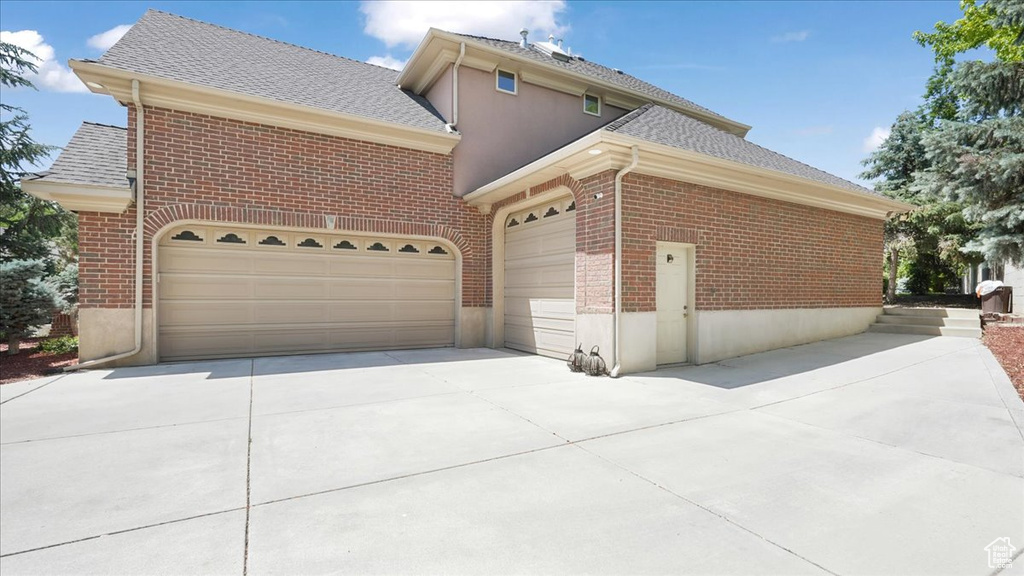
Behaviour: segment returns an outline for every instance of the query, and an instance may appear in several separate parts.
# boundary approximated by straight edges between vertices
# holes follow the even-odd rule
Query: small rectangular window
[[[584,94],[583,101],[583,108],[585,113],[598,116],[601,116],[601,102],[598,96],[588,94]]]
[[[496,76],[496,90],[512,94],[517,94],[517,78],[515,73],[498,69]]]

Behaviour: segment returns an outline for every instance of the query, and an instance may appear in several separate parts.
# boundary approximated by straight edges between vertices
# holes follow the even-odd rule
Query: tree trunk
[[[15,355],[19,353],[20,344],[21,338],[11,335],[8,338],[8,343],[9,347],[8,351],[8,355]]]
[[[896,299],[896,292],[897,276],[899,261],[899,252],[898,248],[890,247],[889,280],[887,288],[886,299],[887,303],[894,304]]]

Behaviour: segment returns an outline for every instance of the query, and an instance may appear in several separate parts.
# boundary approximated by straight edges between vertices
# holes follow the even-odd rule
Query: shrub
[[[0,331],[6,334],[9,344],[8,354],[18,354],[21,339],[31,336],[34,329],[49,322],[54,309],[60,305],[60,299],[54,287],[42,279],[46,268],[41,260],[15,260],[0,263]]]
[[[39,351],[55,354],[64,354],[72,352],[77,352],[78,348],[78,338],[74,336],[60,336],[62,337],[49,338],[39,342],[36,349]]]
[[[77,310],[79,288],[78,273],[78,267],[76,263],[72,263],[67,265],[59,272],[51,278],[51,282],[58,294],[61,304],[60,309],[63,313],[73,315]]]

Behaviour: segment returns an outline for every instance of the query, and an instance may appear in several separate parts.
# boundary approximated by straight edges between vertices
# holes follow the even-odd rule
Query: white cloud
[[[55,52],[52,46],[44,42],[44,38],[36,30],[24,30],[15,32],[7,31],[0,31],[0,41],[18,46],[32,53],[35,57],[34,62],[37,66],[37,72],[26,74],[25,78],[39,88],[59,92],[88,92],[86,86],[76,77],[72,71],[55,59]]]
[[[771,38],[771,42],[776,43],[801,42],[809,38],[810,32],[806,30],[788,32]]]
[[[559,23],[558,18],[566,9],[566,2],[562,0],[552,1],[478,1],[472,2],[450,1],[364,1],[359,8],[366,18],[364,29],[365,33],[384,42],[389,47],[415,48],[430,27],[449,31],[512,40],[520,40],[519,30],[524,27],[530,30],[531,40],[546,40],[548,34],[563,35],[569,27]]]
[[[375,65],[400,71],[401,71],[408,60],[400,60],[395,58],[390,55],[383,56],[372,56],[365,62]]]
[[[890,129],[883,127],[875,127],[867,138],[864,139],[863,144],[863,152],[873,152],[881,146],[890,135]]]
[[[101,51],[105,51],[111,48],[131,28],[132,24],[122,24],[114,27],[108,30],[90,37],[87,41],[87,45]]]

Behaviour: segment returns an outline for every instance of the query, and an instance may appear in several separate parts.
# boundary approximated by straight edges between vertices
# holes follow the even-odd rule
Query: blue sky
[[[126,113],[112,98],[78,91],[77,81],[66,69],[67,59],[97,58],[116,36],[115,27],[132,24],[150,7],[359,60],[401,64],[429,26],[463,32],[517,39],[520,27],[531,28],[531,40],[545,39],[550,31],[565,39],[565,44],[588,59],[623,70],[727,116],[753,126],[747,139],[847,179],[856,180],[873,134],[884,133],[900,111],[918,106],[933,63],[931,53],[911,40],[914,30],[931,30],[937,20],[954,21],[961,15],[957,1],[925,2],[518,2],[417,2],[410,4],[308,2],[21,2],[5,0],[0,4],[0,27],[5,32],[20,32],[20,42],[33,42],[47,76],[35,79],[39,91],[4,90],[2,101],[27,110],[36,141],[63,146],[83,120],[125,125]]]

